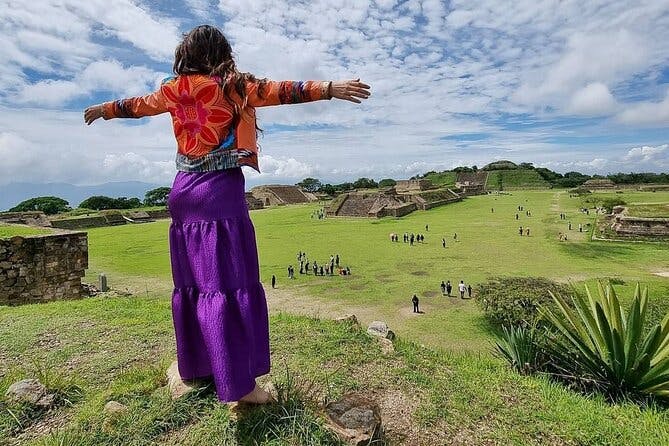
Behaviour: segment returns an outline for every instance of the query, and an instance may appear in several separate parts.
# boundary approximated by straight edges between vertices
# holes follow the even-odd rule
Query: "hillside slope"
[[[50,388],[62,391],[62,406],[42,414],[0,404],[0,444],[79,445],[200,445],[204,444],[321,445],[339,444],[323,427],[318,404],[356,389],[377,401],[382,411],[388,444],[408,445],[467,444],[593,444],[632,445],[669,443],[669,417],[666,412],[627,404],[611,405],[598,398],[581,396],[540,378],[522,377],[512,372],[501,361],[480,355],[445,353],[400,340],[395,341],[396,353],[384,354],[376,340],[368,336],[363,328],[345,323],[280,314],[271,318],[272,371],[271,378],[287,397],[281,405],[250,410],[234,418],[228,407],[217,403],[210,390],[175,401],[170,400],[165,389],[164,371],[175,355],[168,298],[136,297],[102,297],[15,308],[0,308],[0,392],[2,396],[11,382],[28,377],[38,377]],[[103,405],[112,399],[128,406],[128,411],[111,416],[103,413]]]
[[[538,174],[539,173],[531,169],[515,169],[513,170],[494,170],[489,172],[488,180],[486,185],[486,189],[491,190],[526,189],[548,189],[552,186]]]

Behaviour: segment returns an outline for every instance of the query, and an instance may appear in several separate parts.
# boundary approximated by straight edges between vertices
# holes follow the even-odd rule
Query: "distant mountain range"
[[[49,183],[45,184],[29,183],[10,183],[6,185],[0,185],[0,211],[5,211],[15,206],[19,203],[27,199],[40,196],[54,196],[62,198],[68,201],[71,207],[77,207],[79,203],[91,196],[102,195],[115,198],[120,197],[136,197],[143,200],[147,191],[161,186],[160,185],[134,181],[136,182],[113,182],[88,186],[80,186],[64,183]]]

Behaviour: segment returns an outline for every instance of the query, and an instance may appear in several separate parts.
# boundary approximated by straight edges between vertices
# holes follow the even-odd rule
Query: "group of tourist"
[[[524,228],[521,224],[518,229],[518,234],[521,236],[525,235],[525,236],[529,237],[530,235],[530,228],[526,226]],[[531,217],[532,215],[530,210],[526,210],[525,211],[524,206],[520,205],[517,206],[517,211],[524,211],[526,217]],[[517,220],[519,220],[520,216],[521,215],[517,212],[516,211],[515,218]]]
[[[425,236],[422,234],[417,234],[405,232],[403,235],[403,242],[408,243],[412,246],[418,242],[423,243],[425,240]],[[390,238],[391,242],[399,242],[399,235],[395,233],[391,233]],[[427,229],[427,224],[426,227]]]
[[[322,208],[312,212],[311,217],[312,219],[316,219],[321,220],[325,218],[325,210]]]
[[[577,227],[579,232],[581,233],[585,230],[587,231],[590,226],[590,223],[582,224],[584,223],[579,223]],[[558,234],[559,241],[567,241],[567,233],[560,231]],[[560,220],[568,220],[567,214],[561,211],[560,216]],[[579,211],[584,214],[589,215],[589,208],[580,208]],[[573,230],[573,225],[571,221],[567,221],[567,230],[569,231]]]
[[[462,279],[458,285],[458,290],[461,299],[465,299],[465,293],[470,299],[472,296],[472,288],[471,284],[465,284]],[[453,287],[449,279],[446,282],[442,281],[440,285],[442,296],[452,297]],[[419,306],[420,301],[417,295],[415,293],[412,298],[413,310],[414,313],[421,313]]]
[[[472,297],[472,289],[471,285],[466,285],[462,279],[458,285],[458,290],[462,299],[464,299],[465,291],[468,295],[468,297]],[[452,297],[452,285],[449,279],[446,282],[442,281],[440,285],[441,291],[443,296]]]
[[[300,251],[297,255],[297,260],[300,265],[299,273],[307,275],[311,272],[316,276],[335,275],[335,269],[337,269],[337,275],[350,275],[351,273],[350,266],[342,267],[340,264],[340,258],[339,254],[332,254],[329,260],[320,264],[320,266],[316,260],[310,262],[305,252]]]

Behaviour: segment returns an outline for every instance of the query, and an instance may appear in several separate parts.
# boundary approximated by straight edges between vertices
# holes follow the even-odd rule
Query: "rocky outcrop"
[[[375,402],[360,394],[352,393],[344,396],[340,399],[327,405],[325,409],[327,420],[327,427],[339,436],[342,440],[348,444],[358,446],[373,444],[375,440],[380,440],[382,436],[382,421],[379,407]]]

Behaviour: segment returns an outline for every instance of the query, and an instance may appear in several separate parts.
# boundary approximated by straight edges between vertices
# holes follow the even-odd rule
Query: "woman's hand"
[[[370,86],[360,82],[360,78],[355,80],[339,81],[334,81],[331,83],[329,92],[332,98],[347,100],[356,103],[361,103],[361,99],[367,99],[370,95]]]
[[[86,124],[89,125],[93,122],[99,118],[103,117],[103,110],[102,105],[93,105],[93,106],[86,108],[84,112],[84,119]]]

